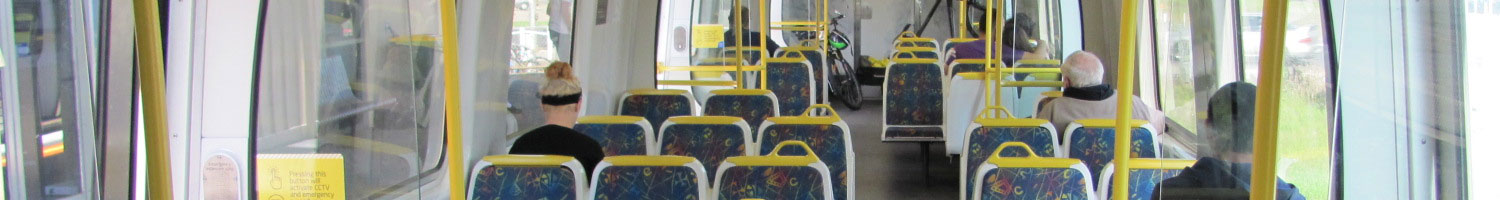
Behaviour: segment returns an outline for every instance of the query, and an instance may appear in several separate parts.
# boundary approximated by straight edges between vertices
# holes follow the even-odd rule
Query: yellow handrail
[[[735,86],[739,85],[738,81],[718,80],[658,80],[656,85],[668,85],[691,86]]]
[[[677,71],[694,72],[723,72],[746,71],[754,72],[755,71],[763,71],[765,68],[758,66],[746,66],[724,65],[705,65],[703,66],[657,66],[658,74],[661,73]]]
[[[137,64],[136,68],[141,85],[146,130],[147,168],[147,199],[173,199],[171,174],[168,141],[165,104],[164,73],[160,21],[157,2],[153,0],[134,0],[133,9],[135,13]]]
[[[1287,2],[1283,0],[1266,0],[1264,7],[1264,16],[1261,49],[1259,87],[1256,97],[1255,126],[1251,188],[1251,199],[1273,199],[1276,195],[1276,178],[1275,178],[1279,117],[1278,113],[1279,109],[1283,62],[1283,56],[1287,16]]]
[[[465,175],[467,171],[465,163],[451,161],[455,160],[463,160],[462,116],[461,112],[461,84],[460,79],[458,39],[455,1],[439,1],[440,5],[442,36],[444,71],[445,128],[446,136],[447,156],[450,160],[448,165],[449,191],[451,199],[456,200],[466,199],[467,180]]]
[[[1119,56],[1116,88],[1118,96],[1115,128],[1114,155],[1114,174],[1116,178],[1112,181],[1113,199],[1129,199],[1129,177],[1128,168],[1123,166],[1129,166],[1131,148],[1130,143],[1132,103],[1133,99],[1135,62],[1136,56],[1137,38],[1139,2],[1135,0],[1124,0],[1121,5],[1120,44],[1118,48]]]

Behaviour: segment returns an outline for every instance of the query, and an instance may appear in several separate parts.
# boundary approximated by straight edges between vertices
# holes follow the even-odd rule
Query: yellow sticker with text
[[[722,32],[726,31],[724,25],[714,24],[700,24],[693,26],[692,43],[693,48],[719,48],[720,43],[724,40]]]
[[[256,156],[256,184],[258,191],[257,199],[266,200],[341,200],[346,199],[345,190],[345,176],[344,159],[341,154],[261,154]]]

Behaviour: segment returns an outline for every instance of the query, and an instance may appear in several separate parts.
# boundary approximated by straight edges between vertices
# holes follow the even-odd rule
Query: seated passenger
[[[1176,199],[1187,196],[1202,196],[1202,189],[1236,189],[1248,192],[1252,170],[1253,130],[1255,99],[1255,86],[1244,82],[1234,82],[1222,87],[1209,99],[1206,131],[1212,132],[1204,135],[1211,143],[1213,151],[1200,153],[1202,155],[1217,155],[1217,157],[1203,157],[1192,166],[1183,170],[1179,175],[1163,180],[1157,187],[1152,199]],[[1276,188],[1277,200],[1305,200],[1296,186],[1285,182],[1278,178]]]
[[[746,17],[737,19],[732,13],[728,19],[731,22],[740,22],[737,24],[730,24],[732,28],[723,34],[723,47],[736,47],[740,44],[748,44],[748,46],[760,46],[762,42],[769,39],[759,33],[746,28],[750,25],[749,20],[750,13],[747,7],[742,6],[738,9]],[[781,46],[773,41],[765,46],[765,50],[769,53],[774,54]],[[752,63],[756,63],[760,54],[754,54],[747,60]],[[741,30],[738,34],[742,34],[739,40],[735,40],[735,30]]]
[[[1027,59],[1050,59],[1050,49],[1043,41],[1032,36],[1038,36],[1035,22],[1027,14],[1018,14],[1013,18],[1006,21],[1002,31],[1004,38],[993,47],[1001,48],[1002,55],[997,56],[1008,66],[1014,66],[1018,60]],[[986,39],[991,36],[985,35],[978,40],[955,45],[953,50],[948,53],[948,64],[955,60],[962,59],[985,59],[985,53]],[[977,30],[981,32],[988,29],[988,24],[979,22],[980,26]]]
[[[580,162],[585,169],[585,174],[591,173],[596,164],[601,161],[604,156],[601,145],[589,137],[570,128],[577,122],[582,90],[572,72],[572,68],[568,63],[560,62],[555,62],[546,69],[546,74],[548,81],[541,91],[542,108],[546,118],[546,125],[528,131],[514,142],[514,146],[510,148],[509,154],[555,155],[572,156]]]
[[[1051,100],[1036,113],[1037,118],[1048,120],[1061,131],[1076,119],[1116,119],[1117,96],[1116,91],[1110,84],[1104,83],[1104,75],[1103,64],[1095,55],[1082,51],[1070,54],[1060,67],[1064,77],[1063,81],[1066,87],[1063,91],[1063,96]],[[1133,119],[1148,121],[1158,134],[1165,133],[1165,118],[1163,113],[1145,104],[1137,96],[1133,101],[1132,114]],[[1058,138],[1066,138],[1064,134]]]

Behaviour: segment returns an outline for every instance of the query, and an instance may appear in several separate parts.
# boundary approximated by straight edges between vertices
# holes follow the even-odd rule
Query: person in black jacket
[[[541,97],[547,125],[530,130],[516,140],[514,146],[510,148],[509,154],[553,155],[572,156],[583,165],[585,174],[590,177],[596,164],[602,160],[604,156],[601,145],[589,137],[570,128],[577,122],[582,90],[572,72],[572,68],[569,64],[562,62],[555,62],[546,69],[548,83],[542,88]]]
[[[770,40],[762,35],[762,33],[753,31],[746,27],[750,26],[749,19],[751,14],[748,8],[743,6],[738,8],[744,17],[737,17],[731,14],[728,19],[731,22],[739,22],[731,24],[731,29],[723,33],[724,42],[723,47],[736,47],[747,44],[743,46],[761,46],[763,41]],[[765,50],[769,53],[775,53],[781,47],[775,41],[765,42]],[[749,55],[748,61],[754,63],[758,61],[760,54]],[[737,41],[736,34],[741,34]],[[735,33],[735,30],[740,30],[740,33]]]
[[[1185,169],[1177,176],[1163,180],[1157,187],[1152,199],[1249,199],[1248,192],[1250,185],[1253,155],[1255,86],[1245,82],[1235,82],[1223,86],[1210,98],[1208,108],[1207,129],[1215,133],[1206,134],[1211,142],[1213,150],[1217,157],[1203,157],[1192,166]],[[1276,188],[1276,200],[1301,200],[1305,199],[1295,185],[1287,183],[1278,178]]]

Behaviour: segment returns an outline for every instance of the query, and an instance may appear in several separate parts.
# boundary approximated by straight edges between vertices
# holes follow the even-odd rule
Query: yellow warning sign
[[[724,25],[714,24],[701,24],[693,26],[692,41],[693,48],[719,48],[720,43],[724,39],[722,34],[725,30]]]
[[[345,179],[343,157],[339,154],[261,154],[256,156],[256,181],[258,192],[257,199],[270,200],[345,200]]]

